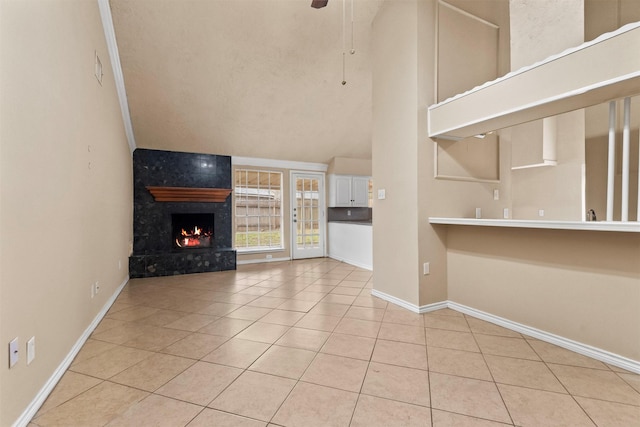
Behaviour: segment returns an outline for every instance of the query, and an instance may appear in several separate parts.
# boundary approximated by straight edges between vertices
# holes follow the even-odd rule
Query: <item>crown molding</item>
[[[109,0],[97,0],[109,55],[112,67],[114,79],[119,101],[126,136],[131,154],[136,148],[136,144],[131,121],[123,75],[119,55],[109,2]]]

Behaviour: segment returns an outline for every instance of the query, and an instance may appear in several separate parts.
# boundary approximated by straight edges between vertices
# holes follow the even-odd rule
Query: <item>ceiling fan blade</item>
[[[327,6],[328,0],[312,0],[311,7],[314,8],[318,9]]]

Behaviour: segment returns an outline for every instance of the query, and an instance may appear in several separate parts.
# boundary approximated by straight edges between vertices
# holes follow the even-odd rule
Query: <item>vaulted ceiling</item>
[[[114,24],[137,147],[146,148],[326,163],[333,157],[371,158],[371,98],[370,31],[372,21],[380,6],[381,0],[354,0],[354,45],[356,53],[351,56],[351,0],[346,0],[346,85],[342,85],[343,75],[343,0],[331,0],[324,9],[312,9],[310,0],[110,0]]]

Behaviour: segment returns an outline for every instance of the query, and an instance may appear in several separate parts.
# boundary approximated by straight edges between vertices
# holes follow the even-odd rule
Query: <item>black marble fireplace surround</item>
[[[129,259],[129,274],[131,278],[162,276],[226,270],[234,270],[236,266],[236,251],[232,249],[232,238],[231,195],[223,202],[157,202],[145,186],[204,188],[232,188],[231,158],[227,156],[188,153],[141,149],[135,149],[133,157],[134,199],[133,237],[133,252]],[[172,218],[173,214],[213,214],[213,233],[211,247],[199,248],[177,248],[172,228]]]

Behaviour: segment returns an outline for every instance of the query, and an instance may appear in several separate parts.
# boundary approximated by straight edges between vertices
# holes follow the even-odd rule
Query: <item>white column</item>
[[[621,218],[622,221],[628,221],[629,201],[629,180],[630,134],[630,97],[624,98],[624,113],[623,136],[622,159],[622,195]]]
[[[609,104],[609,131],[608,154],[608,168],[607,191],[606,221],[613,221],[614,197],[615,171],[615,137],[616,115],[616,101],[611,101]]]

